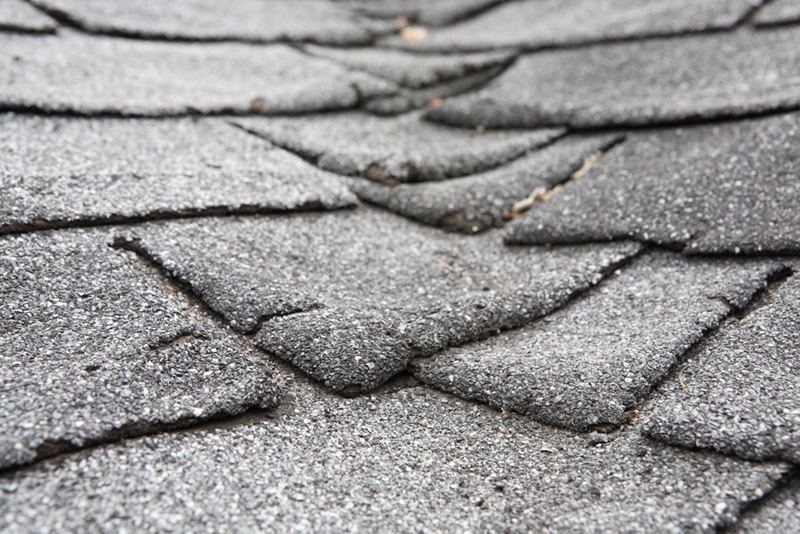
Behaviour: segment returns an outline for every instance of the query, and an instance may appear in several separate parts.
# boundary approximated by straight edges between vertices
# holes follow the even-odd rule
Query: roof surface
[[[248,0],[244,1],[0,0],[0,532],[795,532],[800,524],[800,1],[602,0]]]

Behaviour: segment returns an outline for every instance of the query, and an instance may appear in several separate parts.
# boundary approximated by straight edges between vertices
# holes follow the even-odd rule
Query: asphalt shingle
[[[366,44],[372,41],[376,35],[394,29],[392,24],[360,16],[342,3],[323,0],[240,0],[233,2],[220,2],[213,0],[172,0],[167,3],[157,0],[138,0],[134,2],[123,0],[32,0],[34,4],[49,12],[65,18],[87,31],[150,38],[198,40],[239,40],[261,42],[290,41],[306,41],[340,45]]]
[[[740,521],[728,531],[732,534],[772,534],[782,532],[800,532],[800,479],[796,479],[786,486],[775,491],[758,504],[755,510],[747,510],[743,515]]]
[[[119,443],[52,460],[6,478],[0,485],[0,528],[7,532],[83,530],[86,525],[100,525],[113,530],[161,531],[176,530],[227,531],[233,525],[243,531],[384,532],[481,532],[508,531],[701,533],[735,521],[743,506],[767,493],[786,469],[782,464],[755,464],[715,454],[686,451],[645,440],[632,428],[598,441],[595,436],[552,431],[524,418],[513,418],[419,387],[373,397],[342,399],[302,385],[288,413],[225,428],[165,434]]]
[[[0,30],[4,30],[40,33],[54,33],[58,25],[55,21],[23,0],[0,0]]]
[[[436,26],[450,24],[503,1],[504,0],[438,0],[434,2],[427,0],[344,0],[350,5],[367,14],[378,17],[396,17],[403,16],[416,23]]]
[[[794,275],[782,286],[769,304],[754,311],[740,321],[732,321],[716,336],[703,345],[687,362],[681,375],[666,382],[648,410],[645,429],[649,435],[668,442],[689,447],[708,448],[750,459],[782,459],[800,465],[800,358],[800,280]]]
[[[186,424],[213,417],[234,415],[252,406],[275,407],[281,394],[264,355],[246,348],[234,335],[206,320],[195,305],[165,283],[158,273],[131,253],[110,249],[108,230],[67,230],[0,238],[0,380],[0,469],[29,462],[67,449]]]
[[[571,295],[599,281],[605,271],[639,251],[633,243],[547,250],[503,247],[495,232],[475,237],[447,234],[374,209],[362,208],[353,211],[260,218],[227,218],[151,223],[130,229],[124,235],[177,278],[189,284],[193,291],[241,332],[257,331],[256,343],[339,391],[352,392],[372,389],[405,368],[411,356],[432,354],[444,348],[487,337],[501,330],[521,326],[565,303]]]
[[[572,136],[540,150],[533,151],[507,164],[487,172],[446,181],[388,186],[365,179],[354,178],[349,184],[351,189],[364,200],[385,207],[394,212],[424,223],[466,233],[474,233],[505,224],[505,218],[513,204],[526,198],[537,188],[549,189],[569,179],[571,174],[580,170],[586,160],[619,140],[620,136],[612,135]]]
[[[381,42],[385,45],[430,51],[455,51],[484,50],[508,47],[533,49],[607,41],[731,28],[761,4],[762,0],[736,0],[724,2],[709,2],[705,0],[681,0],[665,2],[657,0],[522,0],[505,3],[469,20],[444,28],[434,30],[417,39],[405,39],[401,37],[388,37]]]
[[[766,32],[746,28],[733,32],[617,43],[584,48],[548,51],[521,57],[498,78],[477,92],[449,99],[430,110],[428,117],[438,121],[461,125],[510,128],[562,124],[578,127],[603,127],[617,125],[641,125],[742,116],[775,110],[797,108],[800,104],[800,27],[782,27]]]
[[[529,150],[550,142],[564,133],[564,129],[556,128],[527,131],[497,132],[482,133],[462,129],[445,127],[421,120],[420,111],[396,117],[377,117],[361,112],[286,118],[237,118],[236,123],[278,145],[301,155],[323,169],[346,175],[361,176],[384,182],[402,182],[440,180],[471,174],[495,167],[518,157]]]
[[[757,25],[769,25],[790,23],[800,21],[800,1],[796,0],[772,0],[757,12],[753,18],[753,23]]]
[[[206,44],[153,42],[106,37],[93,37],[63,30],[58,36],[37,36],[0,33],[0,70],[7,74],[0,80],[0,109],[33,109],[46,112],[72,112],[81,114],[166,115],[197,113],[293,113],[356,107],[362,97],[395,93],[396,85],[363,73],[353,72],[331,61],[312,57],[284,44],[260,45],[237,43],[212,43]]]
[[[671,246],[685,247],[685,251],[695,253],[746,253],[800,251],[800,182],[797,178],[800,167],[800,113],[760,119],[632,134],[626,142],[614,148],[581,178],[568,183],[561,192],[531,210],[528,215],[509,228],[508,241],[515,243],[568,243],[630,238]]]
[[[415,375],[424,382],[467,399],[473,399],[530,416],[544,423],[581,430],[597,425],[624,425],[629,418],[625,411],[636,409],[638,401],[649,393],[683,354],[735,307],[743,306],[757,290],[765,285],[769,275],[784,267],[774,260],[693,260],[672,252],[650,252],[620,269],[599,287],[576,299],[563,308],[520,330],[505,333],[483,342],[449,350],[433,357],[412,362]]]
[[[271,212],[310,209],[335,209],[355,205],[356,198],[337,177],[313,167],[298,157],[217,119],[139,120],[60,118],[6,114],[0,116],[0,234],[41,227],[227,212]]]

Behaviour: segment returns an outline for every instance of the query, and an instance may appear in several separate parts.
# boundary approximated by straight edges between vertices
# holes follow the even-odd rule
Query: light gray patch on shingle
[[[306,41],[339,45],[368,44],[378,34],[393,30],[393,24],[363,17],[344,4],[322,0],[240,0],[230,3],[211,0],[172,0],[166,3],[159,0],[138,0],[134,2],[123,0],[33,0],[34,4],[66,18],[87,31],[151,38],[203,40],[240,40],[260,42],[289,41]]]
[[[328,48],[308,44],[304,49],[314,55],[334,60],[352,68],[362,70],[374,75],[389,79],[398,84],[411,88],[418,88],[438,84],[494,67],[507,64],[514,56],[514,52],[504,51],[497,51],[469,54],[435,55],[422,55],[396,50],[387,50],[372,48]]]
[[[23,0],[0,0],[0,30],[7,30],[40,33],[53,33],[56,29],[57,23],[52,19]]]
[[[735,32],[609,44],[577,49],[550,51],[520,57],[508,70],[480,91],[450,99],[428,112],[431,119],[452,124],[491,127],[533,127],[542,125],[567,124],[577,127],[603,127],[615,125],[639,125],[740,116],[800,107],[800,28],[790,27],[764,31],[746,28]]]
[[[283,44],[265,46],[239,43],[171,43],[88,36],[63,30],[58,36],[40,36],[0,34],[0,69],[5,73],[0,82],[0,109],[31,108],[48,112],[102,113],[152,116],[194,113],[292,113],[349,108],[358,105],[360,85],[368,78],[387,95],[397,90],[391,82],[375,78],[363,73],[353,73],[332,61],[312,57]]]
[[[752,20],[753,24],[761,26],[790,23],[800,21],[800,1],[796,0],[773,0],[768,3],[756,13]]]
[[[349,188],[366,201],[386,207],[392,211],[427,224],[467,233],[474,233],[505,224],[504,214],[510,210],[513,204],[528,197],[535,188],[540,187],[548,190],[569,178],[570,174],[580,169],[586,157],[604,149],[619,139],[617,135],[572,136],[544,149],[532,152],[499,168],[479,174],[442,182],[388,186],[357,178],[351,180]]]
[[[770,491],[787,466],[775,463],[755,464],[717,454],[687,451],[644,439],[634,427],[607,437],[607,443],[598,443],[594,436],[552,431],[524,418],[511,417],[420,387],[369,397],[343,399],[298,383],[295,401],[285,414],[224,428],[165,434],[110,445],[52,460],[13,474],[0,481],[0,527],[7,531],[84,531],[97,524],[113,530],[236,531],[383,532],[608,532],[701,533],[734,521],[747,504]]]
[[[389,46],[430,51],[484,50],[505,47],[517,47],[529,49],[581,44],[602,41],[659,36],[731,28],[760,4],[763,0],[737,0],[725,2],[709,2],[705,0],[682,0],[666,2],[654,0],[528,0],[507,2],[467,21],[432,31],[422,39],[404,39],[398,36],[388,37],[381,42]]]
[[[141,120],[52,118],[7,114],[0,116],[0,233],[52,226],[227,212],[271,212],[310,209],[335,209],[354,205],[358,201],[337,177],[313,167],[298,157],[216,119]]]
[[[506,333],[478,343],[446,351],[434,357],[412,361],[415,376],[426,383],[457,395],[528,415],[544,423],[581,430],[593,425],[624,424],[627,420],[626,411],[635,408],[639,399],[647,394],[685,352],[732,310],[730,306],[742,306],[782,265],[772,260],[694,260],[671,252],[651,252],[618,271],[599,287],[539,321],[520,330]]]
[[[27,463],[67,449],[215,417],[236,414],[252,406],[275,407],[281,394],[264,355],[252,352],[230,332],[215,326],[202,316],[199,309],[131,253],[110,249],[107,230],[71,230],[0,238],[0,412],[0,468]]]
[[[374,388],[405,367],[411,356],[432,354],[446,347],[458,345],[527,323],[564,304],[571,295],[598,282],[606,271],[640,250],[633,242],[590,247],[552,249],[504,247],[495,232],[473,237],[447,234],[374,209],[362,208],[354,211],[281,217],[200,219],[148,224],[124,232],[132,246],[140,247],[173,275],[190,285],[193,291],[241,332],[258,331],[256,342],[267,351],[275,353],[337,390],[349,392]]]
[[[757,504],[754,510],[746,510],[739,521],[729,530],[730,534],[766,534],[800,532],[800,479],[796,478],[786,486],[772,492],[761,502]]]
[[[503,1],[504,0],[438,0],[434,2],[427,0],[343,0],[348,4],[367,14],[378,17],[394,17],[403,16],[412,21],[420,24],[438,26],[450,24]]]
[[[570,243],[625,238],[633,238],[665,245],[686,247],[685,253],[746,253],[800,251],[800,180],[800,113],[762,119],[634,134],[623,144],[614,148],[584,176],[567,184],[561,192],[531,210],[527,216],[510,226],[507,240],[514,243]]]
[[[800,281],[795,275],[781,286],[769,304],[754,311],[739,321],[731,321],[686,362],[686,366],[681,375],[666,381],[647,410],[645,429],[649,435],[673,444],[715,450],[749,459],[781,459],[800,464],[800,351]]]
[[[419,111],[396,117],[377,117],[361,112],[286,118],[259,118],[237,119],[236,123],[280,146],[315,161],[320,168],[346,175],[364,176],[377,181],[401,182],[439,180],[470,174],[498,166],[562,135],[563,129],[548,129],[524,131],[479,133],[475,131],[444,127],[421,120]]]

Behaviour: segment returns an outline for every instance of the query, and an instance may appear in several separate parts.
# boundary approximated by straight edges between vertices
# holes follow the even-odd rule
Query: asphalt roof
[[[796,0],[564,0],[244,0],[238,1],[0,0],[0,532],[792,532],[800,529],[800,192],[800,3]]]

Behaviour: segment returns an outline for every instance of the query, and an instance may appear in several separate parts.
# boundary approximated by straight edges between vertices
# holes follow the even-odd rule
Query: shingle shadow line
[[[179,210],[155,210],[144,215],[131,216],[119,215],[104,217],[79,217],[74,219],[56,220],[40,220],[30,223],[15,223],[0,225],[0,235],[21,234],[63,229],[105,226],[113,226],[141,224],[146,222],[209,217],[224,217],[260,215],[264,216],[287,215],[312,212],[326,212],[351,209],[355,206],[349,206],[334,208],[324,206],[318,201],[308,201],[290,210],[285,210],[252,205],[245,205],[236,207],[222,206],[212,206],[203,208]]]
[[[284,36],[276,39],[267,39],[231,37],[181,37],[157,32],[127,31],[114,29],[96,30],[87,27],[79,20],[66,11],[42,4],[34,0],[22,0],[56,21],[62,26],[91,36],[120,38],[138,41],[199,44],[236,43],[262,45],[297,43],[327,46],[326,42],[313,39],[291,40]],[[391,34],[391,32],[377,32],[370,31],[367,39],[360,43],[354,43],[350,45],[342,45],[341,48],[353,48],[373,45],[377,39]],[[55,30],[47,33],[56,33]]]
[[[747,502],[743,504],[739,512],[739,522],[747,515],[758,513],[763,507],[768,505],[771,498],[779,492],[794,482],[800,480],[800,466],[795,466],[785,473],[773,484],[773,488],[759,498]],[[734,528],[738,525],[738,521],[730,524],[724,524],[717,527],[716,534],[734,534]]]

